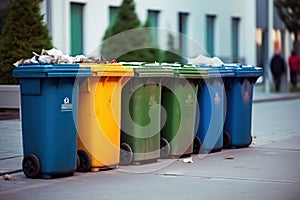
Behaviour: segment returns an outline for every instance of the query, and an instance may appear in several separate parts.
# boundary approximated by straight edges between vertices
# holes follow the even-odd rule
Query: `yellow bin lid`
[[[132,67],[128,66],[125,66],[119,63],[102,64],[92,63],[80,63],[80,66],[84,67],[89,66],[91,69],[93,76],[112,76],[117,77],[130,76],[130,77],[134,76],[134,72]]]

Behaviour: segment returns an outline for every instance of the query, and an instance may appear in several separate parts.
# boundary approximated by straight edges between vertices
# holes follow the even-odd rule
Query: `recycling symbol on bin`
[[[70,101],[68,97],[65,97],[64,100],[64,104],[69,104]]]
[[[246,91],[245,90],[244,95],[243,97],[245,101],[249,101],[250,97],[249,93],[250,92]]]
[[[216,92],[215,95],[214,100],[215,104],[220,104],[221,100],[221,99],[218,92]]]
[[[251,96],[250,92],[251,86],[250,82],[246,79],[245,79],[241,88],[243,96],[243,100],[246,102],[248,102],[250,99],[250,94]]]
[[[185,101],[186,105],[191,105],[195,102],[194,101],[191,94],[188,94],[187,99]]]
[[[157,104],[156,99],[154,95],[151,95],[148,102],[148,106],[150,107],[156,104]]]

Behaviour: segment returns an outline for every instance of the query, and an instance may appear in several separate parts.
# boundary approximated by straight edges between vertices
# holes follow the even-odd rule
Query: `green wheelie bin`
[[[134,71],[134,76],[122,87],[121,118],[121,140],[120,165],[139,164],[155,162],[160,158],[160,119],[161,85],[161,81],[163,78],[173,76],[172,68],[162,68],[157,64],[133,63],[123,63],[123,65],[129,65],[133,67]]]
[[[162,109],[161,132],[161,158],[189,156],[193,151],[193,143],[197,126],[195,126],[196,111],[198,110],[197,95],[198,87],[208,75],[208,70],[204,68],[199,68],[193,65],[172,64],[173,73],[173,77],[163,80],[162,97],[161,104],[164,109]]]

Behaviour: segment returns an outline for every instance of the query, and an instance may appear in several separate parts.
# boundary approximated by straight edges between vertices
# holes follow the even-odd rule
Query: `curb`
[[[280,101],[287,100],[300,99],[300,94],[296,95],[291,95],[276,97],[269,97],[263,98],[253,99],[253,103],[260,103],[267,102]]]

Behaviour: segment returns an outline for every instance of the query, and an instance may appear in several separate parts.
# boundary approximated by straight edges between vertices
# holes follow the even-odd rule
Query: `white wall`
[[[20,107],[20,89],[19,85],[0,85],[0,108],[4,108],[15,109]]]
[[[169,29],[174,31],[178,31],[178,12],[184,12],[189,13],[188,22],[188,35],[192,44],[189,49],[188,56],[195,56],[201,52],[202,47],[205,47],[205,18],[207,14],[213,14],[217,16],[216,21],[216,27],[215,50],[216,56],[231,56],[231,17],[241,17],[240,30],[240,50],[239,55],[246,58],[247,64],[255,64],[256,60],[255,55],[255,0],[189,0],[182,1],[166,0],[157,1],[155,0],[135,0],[136,6],[136,11],[141,22],[144,23],[146,19],[148,9],[156,10],[160,10],[159,21],[159,27],[163,29]],[[79,2],[85,4],[84,11],[84,54],[99,56],[99,47],[105,31],[108,26],[109,20],[109,6],[119,6],[122,1],[118,0],[51,0],[52,8],[52,36],[54,46],[62,50],[66,53],[70,53],[70,2]],[[165,35],[159,35],[159,41],[163,48],[166,48],[167,39]]]

